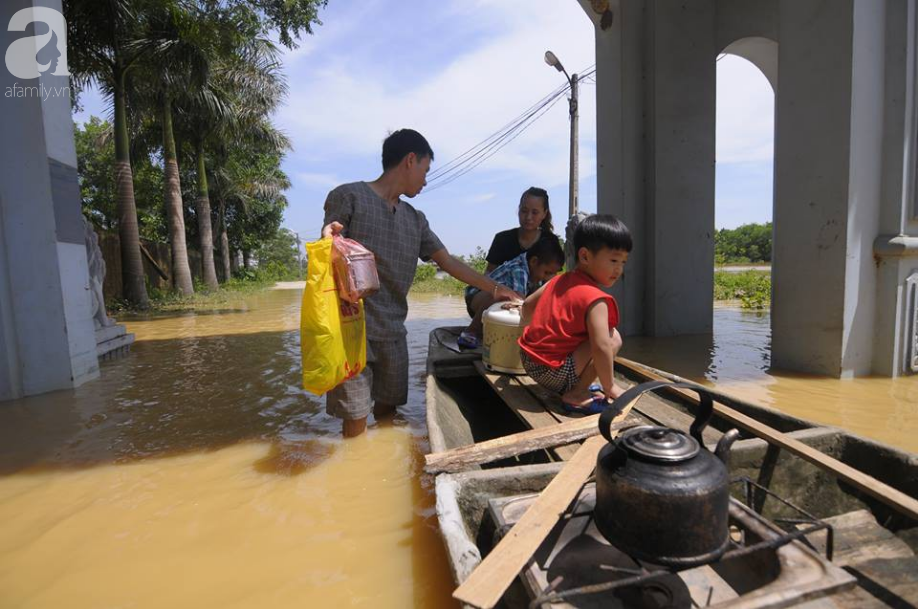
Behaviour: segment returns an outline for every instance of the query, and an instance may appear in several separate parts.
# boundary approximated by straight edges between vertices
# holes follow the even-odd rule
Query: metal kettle
[[[601,450],[597,460],[595,521],[598,529],[612,545],[636,558],[657,564],[679,568],[695,566],[716,560],[726,551],[729,543],[728,511],[729,505],[729,481],[727,464],[730,448],[740,433],[734,429],[723,435],[713,455],[703,446],[702,433],[713,413],[713,397],[702,388],[692,384],[655,381],[638,385],[623,393],[600,418],[600,431],[610,443]],[[664,387],[682,387],[698,392],[700,404],[689,434],[667,427],[641,426],[629,429],[613,440],[610,433],[610,425],[616,413],[644,393]]]

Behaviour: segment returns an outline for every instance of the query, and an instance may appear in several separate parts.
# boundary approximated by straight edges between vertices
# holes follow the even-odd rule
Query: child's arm
[[[606,396],[610,398],[617,398],[623,391],[614,384],[614,358],[620,346],[613,338],[608,321],[608,303],[603,300],[597,300],[588,309],[586,322],[591,349],[591,353],[596,372]]]
[[[544,285],[527,297],[523,303],[521,313],[521,326],[527,325],[531,322],[533,313],[540,298],[548,283]]]

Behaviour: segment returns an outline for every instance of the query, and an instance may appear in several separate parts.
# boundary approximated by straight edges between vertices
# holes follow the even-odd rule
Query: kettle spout
[[[726,432],[717,443],[715,450],[715,456],[722,461],[724,465],[729,468],[730,452],[733,443],[740,437],[740,431],[734,428]]]

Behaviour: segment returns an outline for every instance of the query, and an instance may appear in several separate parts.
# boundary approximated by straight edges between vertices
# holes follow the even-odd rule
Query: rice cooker
[[[520,349],[517,342],[523,331],[521,323],[521,312],[518,307],[503,309],[504,302],[497,302],[490,307],[482,314],[483,326],[482,361],[489,370],[512,374],[526,374],[520,359]]]

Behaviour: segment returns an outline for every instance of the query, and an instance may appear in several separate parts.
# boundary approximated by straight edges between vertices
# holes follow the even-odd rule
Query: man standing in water
[[[359,242],[375,254],[381,289],[365,300],[368,365],[361,374],[345,382],[326,394],[327,413],[343,419],[343,436],[352,437],[363,434],[371,408],[377,419],[394,413],[397,406],[407,403],[408,385],[408,358],[405,322],[408,308],[407,295],[414,278],[418,259],[432,260],[444,271],[461,281],[494,295],[496,300],[523,300],[520,295],[471,268],[451,255],[430,227],[425,215],[400,197],[414,198],[426,184],[426,177],[434,154],[427,140],[419,133],[410,129],[401,129],[388,136],[382,146],[383,173],[374,181],[345,184],[331,191],[325,203],[323,238],[341,234]]]

